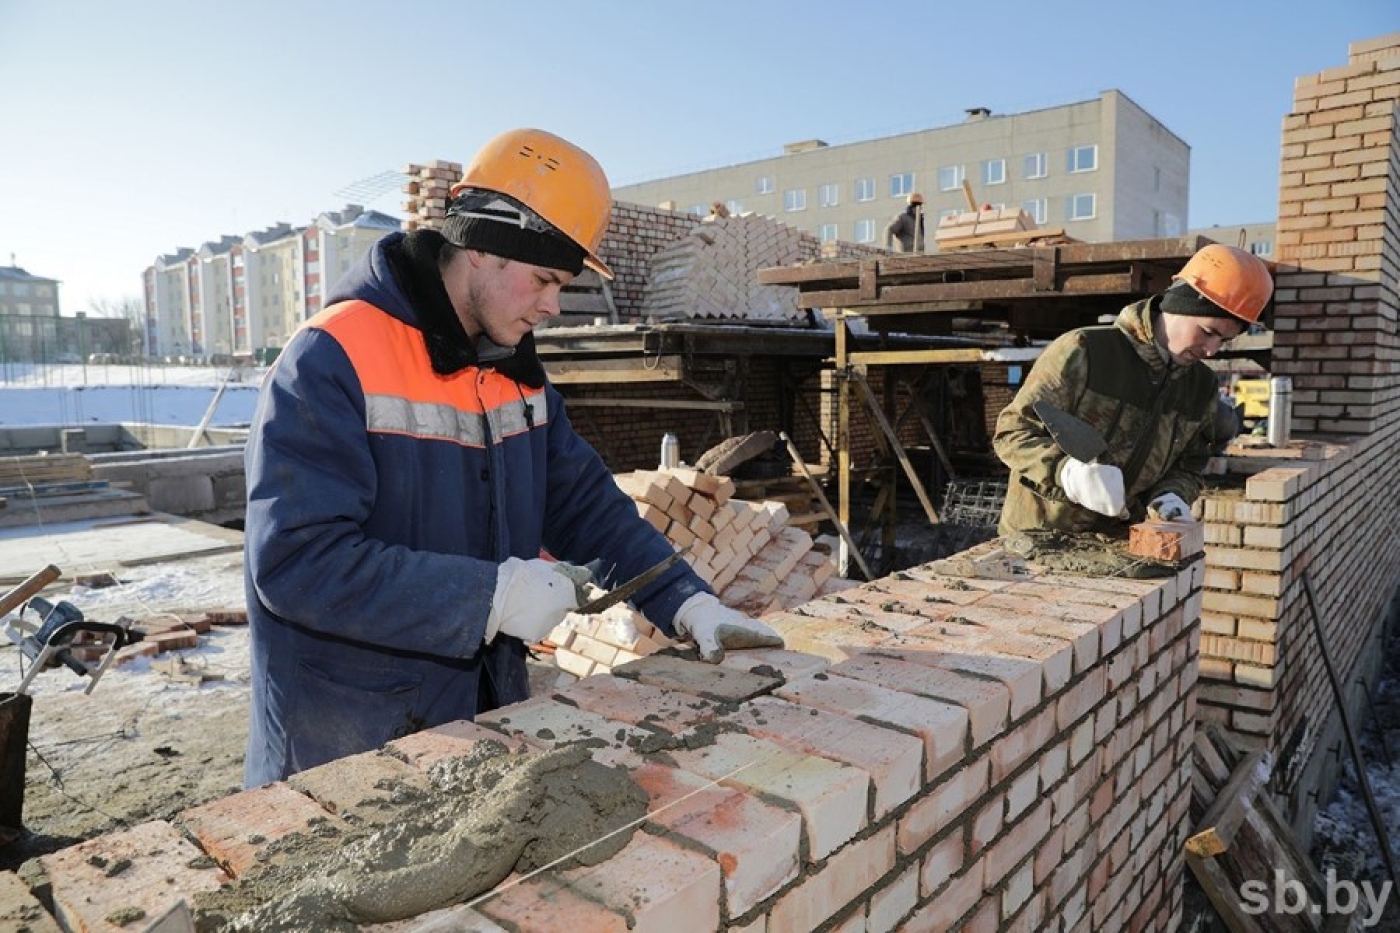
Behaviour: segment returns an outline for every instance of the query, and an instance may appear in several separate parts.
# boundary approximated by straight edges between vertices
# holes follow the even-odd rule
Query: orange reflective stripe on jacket
[[[450,441],[469,446],[484,446],[483,419],[489,424],[491,440],[496,443],[547,423],[545,389],[527,387],[491,369],[469,367],[449,376],[434,372],[420,331],[363,301],[347,301],[327,308],[310,319],[305,326],[325,331],[343,347],[357,373],[366,401],[366,427],[367,431]]]

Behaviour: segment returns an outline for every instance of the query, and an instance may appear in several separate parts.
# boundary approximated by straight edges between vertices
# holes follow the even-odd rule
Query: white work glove
[[[1195,522],[1190,506],[1183,499],[1174,493],[1165,493],[1152,500],[1149,504],[1149,511],[1155,513],[1159,519],[1167,521]]]
[[[484,641],[489,644],[499,632],[519,638],[527,644],[537,643],[563,620],[565,615],[579,607],[577,586],[567,571],[572,567],[541,559],[525,560],[513,557],[499,565],[496,587],[493,593]]]
[[[1120,517],[1125,508],[1125,493],[1122,472],[1117,466],[1085,462],[1072,458],[1067,458],[1059,471],[1058,480],[1066,495],[1071,501],[1100,514],[1113,518]]]
[[[703,660],[716,663],[723,659],[725,650],[772,647],[781,648],[784,644],[782,637],[768,626],[724,605],[713,594],[701,592],[691,596],[681,606],[674,617],[673,625],[679,635],[693,639]]]

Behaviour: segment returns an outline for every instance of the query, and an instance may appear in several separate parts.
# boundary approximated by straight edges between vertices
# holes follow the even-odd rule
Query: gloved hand
[[[770,647],[781,648],[784,644],[782,637],[766,625],[725,606],[713,594],[701,592],[691,596],[681,606],[674,617],[673,624],[678,634],[694,639],[703,660],[716,663],[723,659],[725,650]]]
[[[1059,471],[1058,480],[1066,495],[1071,501],[1100,514],[1114,518],[1120,517],[1125,507],[1125,493],[1122,472],[1117,466],[1095,463],[1088,463],[1072,458],[1067,458]]]
[[[1183,499],[1174,493],[1165,493],[1153,499],[1149,504],[1149,512],[1154,513],[1162,520],[1170,521],[1195,522],[1190,506]]]
[[[561,622],[566,614],[579,607],[577,586],[569,573],[570,566],[536,558],[528,560],[513,557],[500,564],[484,641],[489,644],[499,632],[519,638],[527,644],[537,643]]]

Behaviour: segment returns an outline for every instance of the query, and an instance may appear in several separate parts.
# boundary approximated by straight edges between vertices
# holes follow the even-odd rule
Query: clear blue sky
[[[594,153],[616,185],[775,155],[789,142],[817,137],[834,144],[960,122],[969,106],[1008,114],[1092,99],[1107,88],[1122,91],[1192,146],[1190,226],[1271,221],[1276,215],[1281,120],[1291,108],[1294,78],[1346,64],[1349,43],[1400,31],[1397,0],[1179,0],[1173,3],[1003,0],[997,3],[676,0],[481,2],[462,0],[229,0],[0,0],[0,89],[6,129],[0,141],[0,261],[60,281],[63,313],[140,294],[140,274],[158,255],[286,221],[300,226],[350,200],[342,191],[358,181],[436,157],[466,162],[481,143],[506,128],[537,125],[569,138]],[[400,194],[392,190],[358,202],[400,217]]]

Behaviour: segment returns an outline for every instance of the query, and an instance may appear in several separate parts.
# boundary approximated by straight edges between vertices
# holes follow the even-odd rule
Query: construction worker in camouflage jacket
[[[1191,257],[1166,291],[1123,308],[1112,325],[1075,329],[1056,339],[1040,355],[1011,404],[999,415],[992,446],[1011,472],[998,532],[1004,535],[1018,531],[1117,532],[1148,516],[1193,522],[1191,506],[1201,490],[1201,475],[1214,440],[1218,396],[1217,377],[1203,361],[1215,355],[1222,345],[1256,323],[1273,293],[1272,276],[1265,262],[1243,250],[1212,243]],[[1080,418],[1098,431],[1108,448],[1090,463],[1063,452],[1034,408],[1041,402]]]

